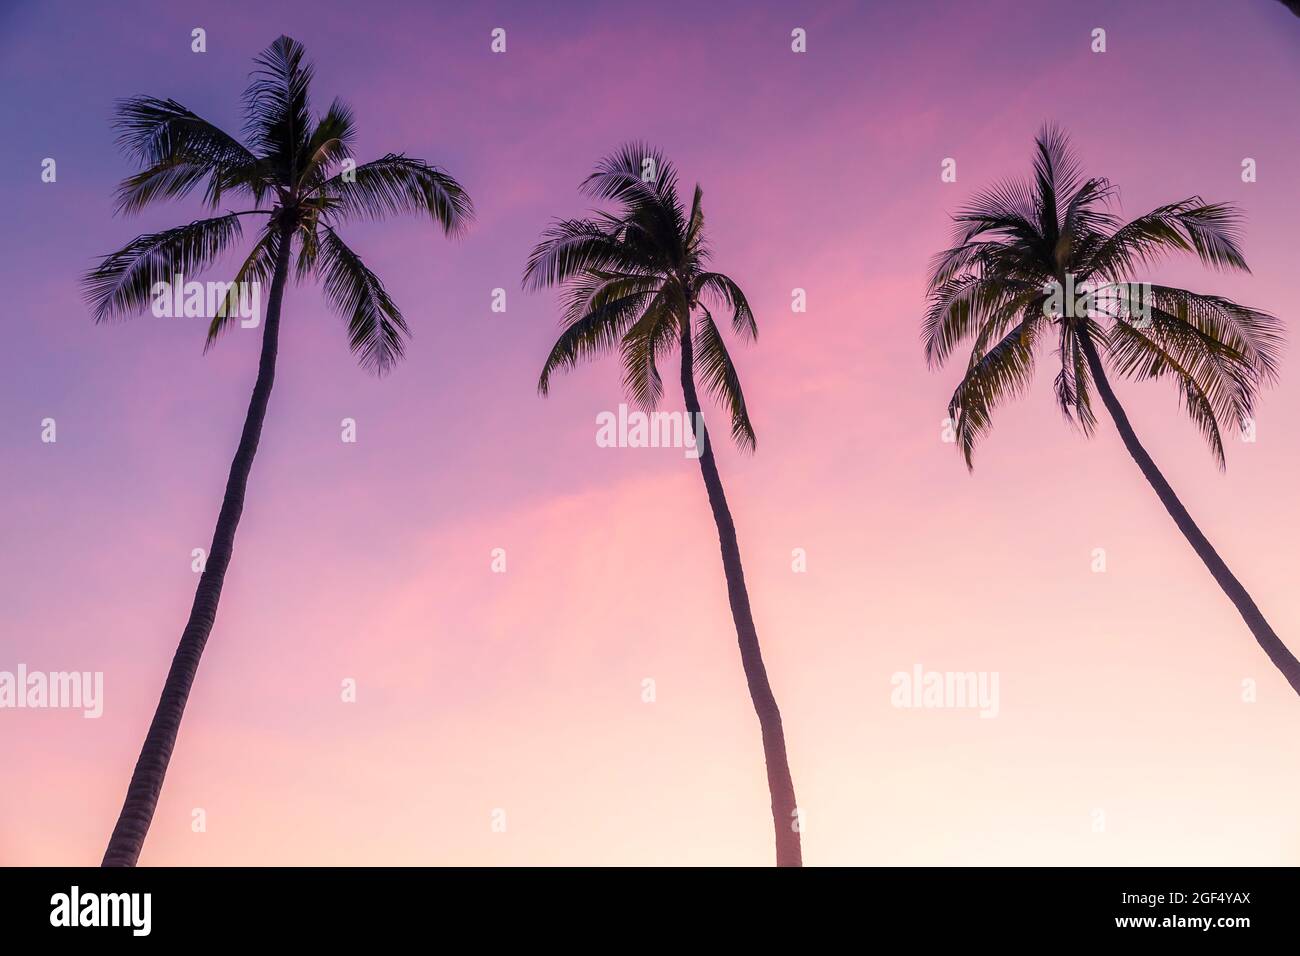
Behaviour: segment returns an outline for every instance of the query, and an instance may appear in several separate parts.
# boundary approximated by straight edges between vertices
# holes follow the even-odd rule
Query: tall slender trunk
[[[184,629],[160,699],[130,781],[126,797],[101,865],[105,866],[134,866],[137,862],[157,804],[190,690],[214,621],[243,506],[248,478],[259,442],[275,374],[281,304],[288,268],[292,221],[286,216],[280,230],[278,253],[265,316],[258,373],[237,451],[231,465],[227,485],[205,568],[200,577],[189,618]]]
[[[699,427],[697,434],[701,443],[699,462],[718,532],[731,609],[736,628],[742,663],[750,695],[760,724],[770,795],[778,866],[802,866],[801,843],[796,798],[787,756],[781,716],[764,665],[746,587],[734,522],[724,492],[710,442],[704,429]],[[703,421],[693,375],[693,347],[688,317],[681,330],[681,381],[687,411],[693,423]]]
[[[1253,635],[1270,659],[1286,678],[1296,692],[1300,695],[1300,662],[1277,636],[1243,586],[1233,574],[1195,523],[1138,439],[1122,407],[1110,386],[1098,353],[1086,329],[1081,329],[1079,337],[1089,367],[1103,402],[1114,421],[1127,449],[1182,533],[1225,593],[1236,607]]]

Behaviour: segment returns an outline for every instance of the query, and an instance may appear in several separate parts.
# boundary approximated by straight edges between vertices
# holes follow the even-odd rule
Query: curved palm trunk
[[[225,494],[205,568],[198,583],[195,598],[158,705],[129,784],[127,795],[102,862],[103,866],[135,866],[157,804],[188,696],[206,643],[213,625],[242,510],[249,475],[259,441],[275,374],[281,302],[288,269],[290,228],[283,226],[280,235],[279,250],[267,305],[258,373],[238,448],[230,468]]]
[[[730,604],[736,628],[742,663],[749,691],[760,725],[770,794],[776,845],[777,866],[802,866],[801,844],[797,815],[797,804],[786,749],[781,716],[765,670],[748,596],[734,523],[727,503],[710,443],[702,427],[698,431],[701,442],[699,461],[718,532]],[[688,320],[681,331],[681,381],[687,411],[692,423],[703,422],[693,376],[693,351]]]
[[[1233,574],[1195,523],[1138,439],[1122,407],[1110,386],[1094,344],[1084,328],[1078,336],[1099,393],[1118,430],[1127,449],[1182,533],[1225,593],[1234,604],[1257,641],[1274,664],[1283,674],[1296,692],[1300,695],[1300,662],[1277,636],[1243,586]]]

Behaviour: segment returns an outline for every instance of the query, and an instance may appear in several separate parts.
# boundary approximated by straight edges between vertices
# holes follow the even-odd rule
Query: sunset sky
[[[521,291],[523,262],[547,222],[591,207],[576,188],[600,157],[632,138],[656,143],[703,194],[715,265],[746,289],[761,331],[753,346],[730,341],[759,441],[754,456],[718,444],[763,652],[783,715],[808,864],[1300,864],[1300,703],[1159,505],[1106,418],[1090,440],[1069,428],[1051,401],[1052,355],[1044,352],[1034,392],[1001,410],[969,473],[940,428],[959,367],[928,371],[918,342],[928,260],[950,240],[950,216],[980,187],[1029,172],[1034,133],[1048,120],[1067,128],[1089,171],[1119,183],[1125,218],[1188,195],[1241,204],[1251,275],[1216,275],[1187,260],[1150,277],[1230,296],[1294,322],[1300,175],[1300,21],[1276,1],[1068,3],[346,3],[335,0],[124,3],[5,3],[0,12],[6,331],[0,373],[0,669],[103,671],[105,712],[0,709],[0,864],[95,864],[100,860],[195,591],[190,551],[208,547],[257,366],[258,332],[235,329],[204,357],[202,319],[151,317],[95,327],[78,285],[86,268],[139,233],[202,217],[198,199],[114,219],[113,188],[134,169],[114,146],[113,99],[143,93],[173,98],[235,134],[252,58],[282,32],[302,41],[316,66],[315,106],[340,95],[357,112],[359,161],[399,150],[444,166],[468,188],[479,214],[467,236],[451,241],[414,216],[344,232],[386,283],[414,331],[406,360],[381,381],[357,367],[342,324],[310,284],[287,291],[276,384],[221,604],[141,862],[145,865],[308,864],[770,864],[771,823],[758,727],[741,670],[714,528],[697,463],[676,450],[597,448],[596,416],[624,401],[616,361],[580,368],[539,398],[536,377],[557,332],[558,296]],[[1179,409],[1174,385],[1116,383],[1139,434],[1205,532],[1292,651],[1300,651],[1298,369],[1292,349],[1259,410],[1257,442],[1228,441],[1225,474]],[[999,715],[892,707],[890,676],[922,668],[999,674]],[[680,406],[675,374],[666,374],[666,409]],[[192,28],[207,30],[207,53],[190,52]],[[807,30],[807,53],[790,52],[792,28]],[[494,27],[507,30],[507,53],[489,52]],[[356,419],[357,442],[340,441],[341,419]],[[41,442],[42,419],[57,420],[57,443]],[[806,289],[807,313],[791,312],[792,289]],[[507,573],[491,572],[492,549],[506,549]],[[57,182],[40,181],[44,157],[57,160]],[[507,289],[507,311],[491,312],[492,289]],[[793,548],[807,551],[807,573],[791,572]],[[1107,30],[1107,52],[1089,50],[1096,27]],[[957,182],[939,180],[946,157],[957,160]],[[1256,160],[1257,182],[1242,182],[1242,159]]]

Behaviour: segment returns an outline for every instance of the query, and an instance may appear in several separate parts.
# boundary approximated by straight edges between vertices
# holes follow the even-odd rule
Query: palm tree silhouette
[[[1061,366],[1055,380],[1055,397],[1065,416],[1089,435],[1095,426],[1090,390],[1094,386],[1126,447],[1181,532],[1241,614],[1254,637],[1296,691],[1300,694],[1300,663],[1277,636],[1247,592],[1202,533],[1139,440],[1109,382],[1107,370],[1134,380],[1171,379],[1178,384],[1184,410],[1204,435],[1220,468],[1225,467],[1222,427],[1248,428],[1259,388],[1275,380],[1283,336],[1281,323],[1273,316],[1223,298],[1160,285],[1135,284],[1135,273],[1173,253],[1194,254],[1212,269],[1249,271],[1238,242],[1239,214],[1228,204],[1207,204],[1198,196],[1163,205],[1125,224],[1107,209],[1116,189],[1104,178],[1086,178],[1064,132],[1050,125],[1037,136],[1033,183],[1011,181],[981,192],[957,216],[953,246],[933,259],[922,339],[930,367],[941,366],[961,341],[974,340],[969,365],[949,404],[956,438],[969,468],[975,443],[989,429],[996,404],[1025,391],[1033,377],[1036,345],[1051,335]],[[1069,291],[1090,285],[1107,294],[1077,299]]]
[[[593,212],[593,218],[554,221],[527,261],[523,284],[531,291],[559,285],[565,288],[564,329],[544,365],[537,389],[546,396],[553,373],[573,368],[580,360],[597,358],[618,347],[624,370],[624,385],[631,398],[644,409],[656,405],[663,391],[657,362],[679,346],[681,384],[689,420],[703,425],[695,375],[730,414],[732,437],[742,449],[752,451],[756,443],[737,373],[708,304],[731,311],[734,333],[750,341],[758,335],[754,316],[740,287],[726,275],[706,269],[709,252],[704,236],[701,189],[697,184],[688,214],[678,198],[676,170],[657,150],[634,142],[601,161],[580,188],[585,195],[619,204],[616,212]],[[796,802],[780,714],[764,666],[746,587],[735,527],[710,443],[704,437],[698,458],[719,537],[727,588],[747,684],[760,724],[771,800],[778,866],[802,865]]]
[[[235,275],[236,283],[269,283],[257,377],[208,556],[189,615],[102,864],[135,866],[151,823],[191,686],[214,621],[275,374],[281,303],[296,244],[295,279],[318,278],[331,305],[347,320],[350,345],[364,368],[382,376],[401,358],[408,326],[380,280],[335,231],[342,223],[408,212],[428,214],[448,234],[460,233],[473,217],[470,199],[453,177],[423,161],[394,153],[358,166],[350,159],[355,127],[350,109],[336,98],[324,115],[313,118],[309,97],[313,71],[299,43],[282,35],[254,60],[257,65],[243,98],[247,146],[173,100],[142,96],[118,102],[116,123],[120,144],[142,170],[120,184],[116,211],[130,214],[157,200],[183,198],[203,184],[205,205],[216,211],[227,196],[239,196],[252,206],[138,238],[104,259],[85,278],[86,297],[98,322],[139,312],[150,302],[154,285],[201,272],[241,238],[243,219],[264,216],[253,247]],[[234,320],[237,289],[232,289],[211,319],[205,351]]]

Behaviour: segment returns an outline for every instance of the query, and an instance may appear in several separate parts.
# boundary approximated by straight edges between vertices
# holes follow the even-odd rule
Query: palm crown
[[[708,269],[709,250],[705,239],[701,188],[696,186],[689,213],[678,198],[676,170],[657,150],[633,142],[601,161],[580,188],[585,195],[617,203],[615,212],[594,211],[590,217],[552,222],[528,259],[524,279],[527,289],[564,286],[563,331],[544,364],[537,388],[545,396],[553,373],[574,368],[580,360],[599,357],[619,346],[627,392],[640,407],[655,406],[663,391],[657,363],[683,341],[690,345],[691,369],[729,412],[733,437],[741,448],[752,451],[756,443],[738,376],[709,305],[731,311],[733,330],[745,341],[757,338],[756,321],[742,290],[729,276]]]
[[[336,98],[322,117],[313,118],[309,98],[313,71],[300,44],[282,35],[255,60],[258,66],[243,96],[246,145],[173,100],[140,96],[118,102],[119,143],[143,169],[120,184],[117,212],[131,214],[158,200],[184,198],[202,184],[205,204],[215,211],[229,195],[244,198],[252,207],[136,238],[121,250],[106,257],[86,277],[86,293],[98,322],[144,309],[155,283],[205,269],[242,236],[241,220],[249,216],[266,216],[252,248],[235,276],[235,282],[265,282],[272,276],[284,235],[297,252],[296,277],[317,276],[330,303],[347,321],[350,344],[363,367],[382,375],[400,358],[409,328],[379,279],[341,238],[336,228],[353,219],[376,219],[402,212],[426,213],[449,234],[460,232],[472,218],[472,204],[462,187],[447,173],[423,161],[393,152],[361,166],[349,163],[355,127],[351,110]],[[207,337],[208,347],[231,321],[230,299],[212,318]]]
[[[995,405],[1026,390],[1033,376],[1036,346],[1050,335],[1060,363],[1054,397],[1067,418],[1090,434],[1096,421],[1091,409],[1091,376],[1085,350],[1093,345],[1116,373],[1135,380],[1170,378],[1178,383],[1183,407],[1205,437],[1220,467],[1224,465],[1222,429],[1245,425],[1261,385],[1274,380],[1283,336],[1277,318],[1220,297],[1151,283],[1148,294],[1128,292],[1077,315],[1053,305],[1053,289],[1135,282],[1135,273],[1172,253],[1192,253],[1211,268],[1249,271],[1239,245],[1237,212],[1227,204],[1206,204],[1198,196],[1161,206],[1124,225],[1109,209],[1117,193],[1107,179],[1085,177],[1064,133],[1049,125],[1037,138],[1033,182],[1009,181],[980,193],[956,217],[954,245],[934,258],[929,283],[929,306],[923,328],[924,353],[932,367],[943,364],[962,340],[973,340],[969,365],[949,404],[959,445],[969,468],[975,443],[989,429]]]

